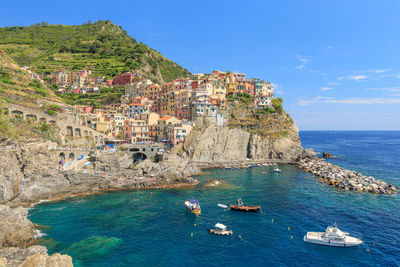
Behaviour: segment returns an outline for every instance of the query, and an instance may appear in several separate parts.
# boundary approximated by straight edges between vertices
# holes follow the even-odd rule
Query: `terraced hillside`
[[[105,75],[109,78],[127,71],[134,71],[142,73],[152,80],[158,82],[167,82],[180,77],[190,77],[190,72],[163,56],[158,52],[130,37],[123,28],[108,21],[99,21],[76,26],[38,24],[27,27],[20,26],[0,28],[0,47],[21,66],[27,65],[34,71],[40,74],[48,74],[53,71],[87,69],[92,70],[94,74]]]

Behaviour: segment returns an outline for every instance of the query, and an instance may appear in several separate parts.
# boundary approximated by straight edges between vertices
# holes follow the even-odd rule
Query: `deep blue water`
[[[33,222],[47,226],[42,229],[47,235],[44,241],[51,253],[58,252],[67,253],[73,257],[75,266],[267,266],[356,266],[400,266],[400,197],[338,191],[334,188],[318,182],[312,175],[305,173],[290,165],[281,165],[282,174],[272,173],[272,167],[262,167],[240,170],[210,170],[208,174],[200,177],[201,182],[211,178],[222,178],[232,185],[224,188],[205,188],[201,186],[188,190],[146,190],[110,193],[86,197],[72,198],[61,202],[40,204],[30,211],[30,218]],[[314,132],[308,131],[299,133],[303,144],[320,152],[325,150],[337,156],[333,163],[371,175],[400,187],[400,166],[397,161],[400,157],[400,132]],[[336,221],[343,230],[360,235],[366,244],[355,248],[336,248],[313,245],[303,242],[303,236],[308,231],[321,231]],[[217,207],[217,203],[231,204],[241,196],[245,203],[262,205],[263,212],[256,214],[237,213]],[[210,235],[206,229],[218,222],[223,223],[233,230],[234,236],[225,237]],[[202,214],[197,217],[185,210],[183,203],[189,196],[201,200]]]

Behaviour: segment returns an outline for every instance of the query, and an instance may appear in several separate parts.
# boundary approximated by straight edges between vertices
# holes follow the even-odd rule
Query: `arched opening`
[[[53,124],[57,123],[53,120],[50,120],[49,123]]]
[[[81,137],[81,130],[79,128],[75,128],[75,136],[77,137]]]
[[[27,114],[26,117],[27,120],[37,121],[37,116],[33,114]]]
[[[139,152],[137,153],[136,153],[132,155],[134,163],[144,160],[147,158],[146,154]]]
[[[42,117],[41,119],[40,117],[40,121],[46,123],[47,122],[46,118]]]
[[[69,159],[73,160],[75,157],[74,153],[71,152],[69,155]]]
[[[65,155],[62,151],[59,155],[59,156],[61,160],[65,160]]]
[[[99,137],[95,136],[95,143],[98,143],[98,138]]]
[[[139,149],[137,148],[130,148],[129,151],[132,152],[139,152]]]
[[[11,114],[13,118],[17,118],[18,117],[23,118],[23,112],[18,110],[13,110],[11,113]]]
[[[88,131],[86,130],[84,130],[84,136],[88,136]]]
[[[66,127],[67,131],[67,136],[72,137],[73,135],[73,127],[72,126],[68,126]]]
[[[8,115],[9,113],[9,112],[8,108],[4,108],[4,115]]]

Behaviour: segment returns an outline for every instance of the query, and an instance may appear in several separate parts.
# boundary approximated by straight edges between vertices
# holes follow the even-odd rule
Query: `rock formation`
[[[43,246],[32,246],[25,249],[18,248],[14,247],[0,249],[0,267],[54,267],[71,267],[73,266],[71,257],[67,255],[63,255],[56,253],[50,256],[48,255],[47,248]]]
[[[383,181],[375,179],[374,177],[368,176],[368,177],[354,171],[350,171],[342,168],[333,164],[329,163],[322,159],[316,159],[306,158],[308,159],[303,159],[298,162],[298,166],[303,170],[311,173],[319,177],[320,181],[336,187],[343,190],[370,192],[370,193],[383,194],[394,194],[398,191],[394,186]]]
[[[322,157],[325,158],[335,158],[335,156],[325,151],[324,150]]]
[[[232,162],[245,160],[247,158],[256,160],[269,159],[279,160],[282,162],[293,162],[304,152],[298,134],[298,129],[295,123],[288,114],[257,114],[247,105],[240,103],[233,103],[224,115],[229,118],[224,126],[219,126],[200,119],[196,122],[196,126],[186,138],[183,148],[193,162],[211,163],[214,162]]]

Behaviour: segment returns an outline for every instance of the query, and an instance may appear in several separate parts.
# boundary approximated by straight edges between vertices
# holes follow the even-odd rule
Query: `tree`
[[[272,99],[272,104],[276,112],[279,112],[277,113],[282,114],[283,110],[283,105],[282,107],[283,99],[281,98],[274,98],[276,99]]]

